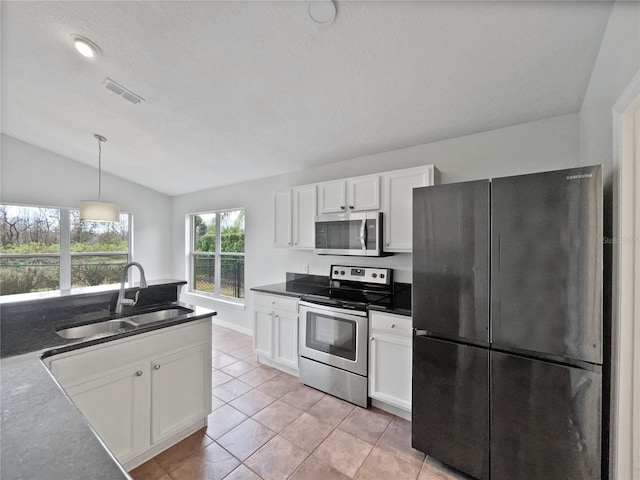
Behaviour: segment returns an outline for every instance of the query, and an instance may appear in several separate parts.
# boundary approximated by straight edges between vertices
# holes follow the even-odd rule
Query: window
[[[191,215],[189,223],[191,235],[190,264],[191,291],[229,299],[243,300],[245,295],[244,290],[244,251],[245,229],[245,213],[243,209],[211,212]]]
[[[78,209],[48,208],[9,205],[0,205],[0,295],[6,295],[53,290],[66,290],[73,288],[118,283],[122,269],[131,256],[130,225],[131,217],[127,214],[122,214],[119,223],[80,222]]]

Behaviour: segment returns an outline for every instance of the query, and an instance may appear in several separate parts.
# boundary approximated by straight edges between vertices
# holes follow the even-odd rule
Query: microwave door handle
[[[361,246],[363,250],[366,250],[366,219],[363,219],[361,224],[360,235],[360,240]]]

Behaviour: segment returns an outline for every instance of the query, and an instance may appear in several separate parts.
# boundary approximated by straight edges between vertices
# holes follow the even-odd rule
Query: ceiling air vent
[[[106,78],[103,83],[107,89],[113,92],[132,103],[136,104],[141,103],[144,99],[121,85],[108,78]]]

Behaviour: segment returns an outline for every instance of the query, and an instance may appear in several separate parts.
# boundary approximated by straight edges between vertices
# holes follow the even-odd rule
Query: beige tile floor
[[[216,479],[313,480],[381,479],[406,480],[453,480],[462,478],[411,448],[411,422],[375,408],[364,409],[300,384],[296,377],[257,363],[251,337],[220,326],[213,326],[212,412],[207,426],[129,473],[136,480],[212,480]]]

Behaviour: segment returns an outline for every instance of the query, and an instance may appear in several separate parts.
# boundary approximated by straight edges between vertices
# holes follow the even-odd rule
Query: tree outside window
[[[64,290],[72,288],[118,283],[123,266],[130,260],[130,215],[122,214],[119,223],[80,222],[78,209],[46,208],[10,205],[0,205],[0,295],[7,295],[52,290]]]
[[[235,299],[244,299],[244,252],[245,230],[245,213],[243,209],[202,213],[190,216],[193,242],[191,248],[191,276],[192,280],[191,291]]]

